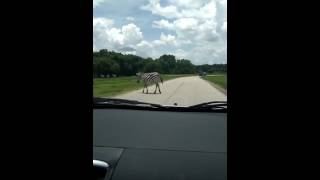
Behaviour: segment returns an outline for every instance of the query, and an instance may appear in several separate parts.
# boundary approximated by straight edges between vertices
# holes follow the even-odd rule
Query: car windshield
[[[121,0],[112,1],[104,0],[93,0],[93,97],[107,98],[137,101],[147,103],[177,106],[193,106],[209,102],[227,102],[227,0],[202,0],[196,1],[184,0],[137,0],[133,1]]]

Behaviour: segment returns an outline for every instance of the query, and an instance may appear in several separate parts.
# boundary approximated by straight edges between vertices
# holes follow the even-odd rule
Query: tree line
[[[107,49],[103,49],[97,52],[93,52],[93,73],[94,77],[99,77],[102,75],[106,76],[113,74],[119,76],[127,76],[134,75],[138,72],[158,72],[162,74],[192,74],[200,72],[214,73],[221,72],[227,72],[227,64],[219,64],[207,65],[209,64],[201,65],[195,65],[190,62],[190,60],[184,59],[176,59],[175,56],[165,54],[156,59],[148,58],[143,58],[135,55],[127,54],[123,54],[112,51],[108,51]]]

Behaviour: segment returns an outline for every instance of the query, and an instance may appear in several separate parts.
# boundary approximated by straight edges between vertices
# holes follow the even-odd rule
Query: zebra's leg
[[[148,88],[146,83],[144,86],[145,89],[146,87],[146,94],[148,94]]]
[[[158,84],[159,93],[161,94],[160,87]]]
[[[158,83],[156,83],[156,87],[154,93],[155,95],[156,93],[156,91],[158,87]]]

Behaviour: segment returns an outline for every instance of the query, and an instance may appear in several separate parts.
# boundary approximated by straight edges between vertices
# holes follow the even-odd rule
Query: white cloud
[[[211,1],[211,2],[207,4],[200,8],[198,16],[202,18],[203,19],[210,19],[215,17],[216,15],[216,3],[215,1]]]
[[[122,31],[124,38],[124,43],[129,44],[136,44],[140,42],[143,38],[142,32],[141,32],[140,28],[135,25],[136,24],[131,23],[122,27]]]
[[[136,47],[137,55],[141,56],[145,58],[149,57],[153,57],[153,58],[157,56],[156,51],[153,44],[148,42],[144,40],[142,41],[138,44],[137,45]]]
[[[182,49],[178,49],[172,54],[174,55],[178,58],[176,59],[183,59],[187,58],[187,52]]]
[[[206,2],[208,2],[208,0],[169,0],[170,3],[179,7],[188,8],[198,8],[204,4]]]
[[[175,21],[174,22],[175,27],[179,29],[180,30],[194,30],[196,29],[198,24],[198,20],[194,18],[181,18]]]
[[[153,21],[153,22],[152,26],[156,28],[160,28],[173,30],[174,26],[173,24],[166,20],[162,19],[159,21]]]
[[[151,48],[154,46],[152,44],[144,40],[142,41],[138,44],[137,43],[137,47],[144,48],[148,48],[146,49]]]
[[[106,1],[107,0],[93,0],[93,8],[95,8],[101,4],[102,3]]]
[[[162,32],[159,38],[159,39],[152,41],[152,44],[156,47],[163,46],[168,47],[172,46],[179,47],[185,44],[190,44],[191,42],[190,40],[180,39],[178,38],[174,35],[170,34],[166,35],[163,33]]]
[[[213,0],[209,2],[205,3],[200,1],[199,2],[188,0],[189,1],[182,0],[178,1],[174,1],[173,5],[163,6],[160,5],[160,0],[150,0],[148,4],[141,7],[142,10],[151,11],[153,15],[154,14],[162,16],[169,19],[176,18],[182,18],[191,17],[203,19],[214,18],[216,13],[216,4],[217,2]],[[189,3],[192,2],[194,3]]]
[[[160,46],[165,45],[165,42],[160,40],[156,40],[152,41],[152,44],[156,46]]]
[[[217,12],[216,3],[215,1],[211,1],[211,2],[206,3],[202,6],[198,8],[182,8],[178,18],[192,17],[200,20],[209,19],[215,18]]]
[[[94,49],[98,50],[99,49],[105,45],[105,42],[111,41],[109,39],[108,30],[109,32],[113,25],[113,20],[104,18],[100,18],[93,17],[93,44]]]
[[[193,48],[189,53],[188,51],[187,57],[191,58],[193,59],[193,63],[197,65],[205,63],[207,64],[220,63],[226,63],[226,54],[224,49],[222,50],[218,50],[212,47],[208,46],[200,46]]]
[[[116,45],[120,47],[120,45],[123,45],[124,43],[124,36],[121,31],[120,29],[114,28],[110,28],[112,29],[105,30],[105,34],[108,41],[110,43],[116,46]]]
[[[206,20],[205,22],[200,25],[199,26],[197,30],[197,36],[195,37],[197,40],[204,41],[216,41],[218,40],[220,35],[218,34],[216,30],[217,24],[214,20]]]
[[[103,18],[97,17],[99,18],[93,17],[93,29],[104,29],[112,26],[114,22],[113,21],[113,20],[105,18]]]
[[[161,33],[160,37],[161,38],[153,41],[152,42],[153,46],[158,48],[160,46],[166,46],[164,45],[169,46],[167,45],[172,46],[170,45],[176,46],[177,44],[177,42],[175,36],[171,35],[172,34],[166,35],[162,33]]]
[[[127,18],[126,16],[126,20],[131,21],[135,21],[135,18],[130,16],[128,16]]]
[[[135,54],[144,57],[151,57],[156,58],[161,55],[166,53],[166,48],[179,46],[183,44],[190,43],[190,41],[180,40],[174,35],[161,33],[159,39],[149,42],[143,39],[143,35],[140,28],[134,24],[130,23],[119,28],[115,27],[112,19],[93,17],[93,48],[95,51],[104,48],[121,52],[127,54]]]
[[[96,46],[94,42],[93,45],[93,52],[99,51],[98,50]]]
[[[177,35],[179,40],[186,41],[214,41],[218,40],[220,35],[218,33],[216,29],[217,28],[217,24],[213,19],[207,20],[200,20],[193,18],[181,18],[176,20],[171,23],[170,22],[166,20],[154,21],[153,23],[153,27],[161,28],[169,30],[173,30],[175,31]]]
[[[181,9],[182,8],[181,12],[177,12],[178,16],[174,18],[172,22],[167,21],[169,20],[162,19],[159,21],[154,21],[152,26],[156,28],[161,28],[169,30],[175,30],[178,39],[186,41],[186,40],[191,41],[189,40],[198,41],[218,41],[221,35],[219,34],[221,27],[218,28],[219,25],[216,18],[218,17],[225,18],[222,15],[216,16],[218,12],[217,11],[216,4],[222,2],[218,1],[197,1],[197,3],[190,5],[188,1],[175,1],[171,0],[171,2]],[[150,4],[154,4],[158,5],[162,8],[157,0],[153,0],[155,1],[150,1]],[[223,11],[219,11],[220,14]]]
[[[217,49],[213,47],[207,46],[197,46],[199,47],[195,47],[189,51],[183,50],[184,49],[179,49],[175,50],[172,54],[176,56],[179,59],[187,59],[191,60],[193,64],[197,65],[204,64],[224,63],[227,63],[227,56],[226,49]]]
[[[133,47],[144,39],[141,31],[139,27],[132,23],[125,25],[120,28],[113,27],[113,20],[104,18],[97,18],[93,17],[93,47],[96,49],[100,49],[104,48],[121,51],[125,47]]]
[[[162,33],[161,32],[160,39],[160,40],[166,44],[167,45],[172,45],[177,46],[178,44],[176,40],[176,37],[170,34],[167,35],[167,36]]]
[[[139,56],[157,58],[164,54],[172,54],[179,58],[189,59],[193,64],[216,63],[227,63],[227,44],[226,40],[227,28],[227,0],[168,0],[166,4],[160,3],[160,0],[149,0],[149,2],[139,6],[146,12],[147,11],[154,15],[162,16],[153,21],[152,24],[140,24],[143,29],[134,24],[135,19],[130,16],[120,18],[124,21],[123,25],[115,27],[113,20],[104,18],[94,18],[93,28],[94,32],[93,41],[93,49],[98,50],[104,48],[117,51],[128,54],[135,54]],[[152,34],[150,39],[150,29],[145,29],[150,27],[167,30],[162,32],[158,35]],[[144,39],[142,30],[146,30],[148,40]],[[116,24],[122,24],[118,22]]]
[[[112,50],[126,54],[133,54],[138,55],[145,58],[149,57],[156,58],[165,53],[164,51],[160,51],[160,47],[169,46],[173,46],[177,45],[176,37],[170,34],[168,35],[161,34],[158,40],[151,42],[144,40],[143,35],[140,28],[136,25],[132,23],[126,24],[119,28],[115,27],[112,19],[102,18],[93,17],[93,50],[97,51],[101,49],[107,49]]]
[[[223,32],[227,32],[227,22],[225,21],[222,26],[221,29]]]
[[[160,15],[165,17],[168,18],[174,18],[179,16],[179,14],[176,7],[177,6],[169,5],[165,7],[162,7],[160,4],[160,0],[150,0],[149,3],[149,4],[142,6],[141,9],[145,10],[150,11],[154,14]]]
[[[226,62],[226,53],[227,45],[226,41],[227,21],[227,0],[200,0],[196,1],[186,0],[169,0],[170,4],[166,6],[161,6],[159,0],[151,0],[144,10],[146,10],[163,17],[160,21],[153,21],[152,27],[173,31],[176,35],[175,38],[176,45],[186,44],[192,43],[192,47],[190,51],[186,51],[179,46],[178,50],[172,51],[175,55],[189,59],[191,59],[196,64],[216,62]],[[168,7],[175,10],[172,14],[168,15],[162,11]],[[155,40],[154,44],[162,45],[166,44],[160,37],[160,40]]]

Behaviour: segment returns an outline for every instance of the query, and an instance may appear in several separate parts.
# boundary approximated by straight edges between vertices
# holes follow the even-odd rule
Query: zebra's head
[[[139,83],[141,79],[142,75],[142,74],[143,73],[140,72],[136,73],[137,83]]]

